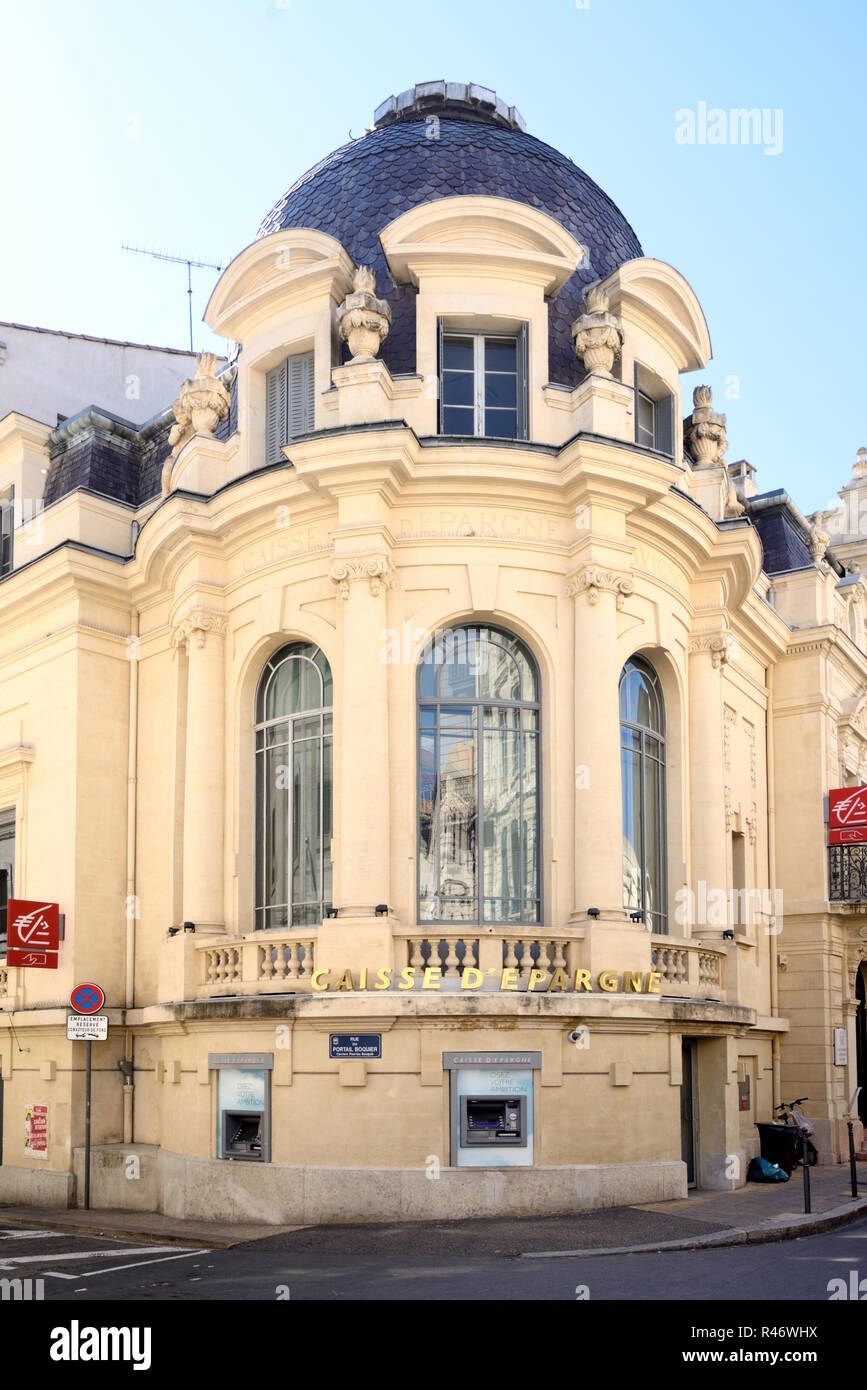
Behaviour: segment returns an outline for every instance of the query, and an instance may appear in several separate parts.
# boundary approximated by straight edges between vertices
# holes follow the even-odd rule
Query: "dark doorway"
[[[697,1187],[698,1149],[697,1079],[697,1052],[696,1041],[689,1039],[682,1039],[681,1124],[682,1159],[687,1167],[688,1187]]]
[[[856,977],[856,997],[858,1004],[856,1020],[856,1084],[861,1087],[858,1104],[859,1119],[867,1126],[867,963],[862,963]]]

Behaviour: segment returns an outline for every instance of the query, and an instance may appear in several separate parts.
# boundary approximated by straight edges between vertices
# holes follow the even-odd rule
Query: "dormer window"
[[[266,464],[284,461],[281,447],[293,439],[314,429],[314,352],[309,351],[291,355],[282,363],[267,373],[265,414]]]
[[[674,453],[674,398],[663,381],[653,373],[636,363],[634,373],[635,407],[635,444],[670,455]]]
[[[440,413],[439,432],[444,435],[523,439],[527,437],[527,329],[525,325],[516,333],[453,332],[445,330],[440,321]]]

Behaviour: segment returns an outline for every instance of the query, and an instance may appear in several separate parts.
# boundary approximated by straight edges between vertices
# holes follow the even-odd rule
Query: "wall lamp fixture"
[[[593,919],[597,919],[601,916],[600,909],[593,907],[587,909],[587,915]]]
[[[190,932],[196,932],[196,924],[190,921],[184,921],[183,928],[185,933]]]
[[[168,933],[171,938],[181,931],[181,927],[173,926],[168,929]]]
[[[338,914],[338,910],[335,906],[327,909],[325,914],[326,918],[337,918]]]
[[[378,917],[387,915],[389,910],[387,904],[378,904],[375,908],[375,915]]]

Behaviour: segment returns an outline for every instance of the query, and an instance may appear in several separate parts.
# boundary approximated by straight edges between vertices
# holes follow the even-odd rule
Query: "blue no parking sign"
[[[69,997],[71,1006],[78,1014],[89,1015],[99,1013],[105,1002],[105,995],[100,986],[94,983],[84,983],[76,986]]]

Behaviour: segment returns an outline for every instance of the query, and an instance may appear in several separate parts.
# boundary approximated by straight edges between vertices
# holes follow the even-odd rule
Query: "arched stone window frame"
[[[255,847],[254,925],[257,930],[316,927],[332,905],[331,839],[333,828],[333,680],[330,665],[320,647],[310,641],[293,641],[277,650],[265,664],[258,682],[255,700]],[[298,686],[293,694],[292,677]]]

